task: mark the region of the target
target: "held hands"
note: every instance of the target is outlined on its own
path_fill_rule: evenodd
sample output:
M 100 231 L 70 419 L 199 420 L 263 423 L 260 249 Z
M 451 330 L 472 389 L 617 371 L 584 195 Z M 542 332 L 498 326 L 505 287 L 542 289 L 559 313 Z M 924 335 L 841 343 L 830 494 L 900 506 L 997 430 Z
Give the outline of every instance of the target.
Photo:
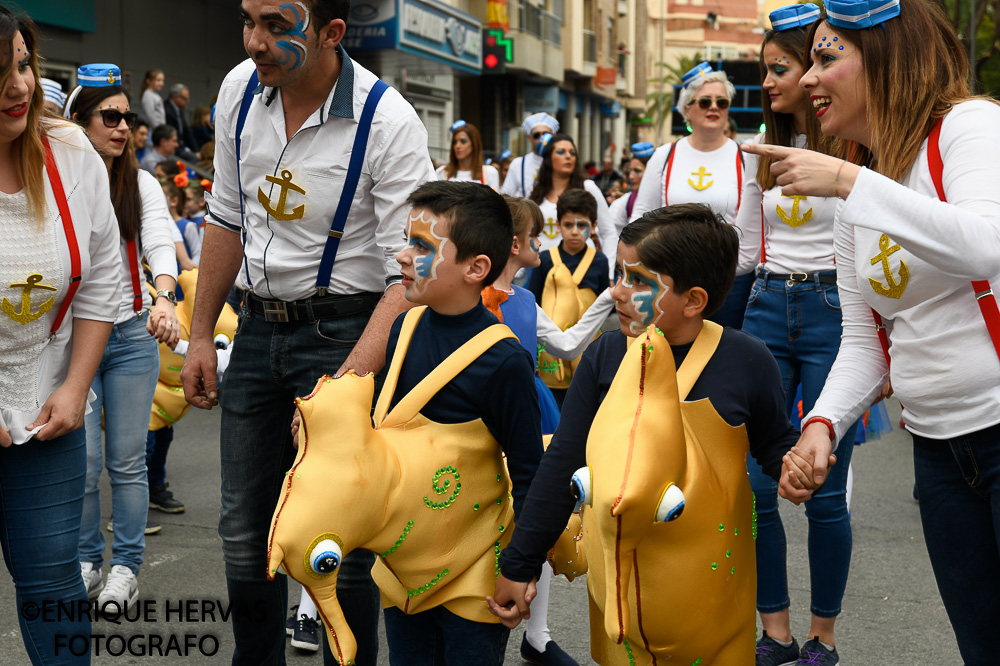
M 745 152 L 762 156 L 771 157 L 774 161 L 769 169 L 776 177 L 776 184 L 782 188 L 781 193 L 786 196 L 807 196 L 838 197 L 846 199 L 852 188 L 861 167 L 838 158 L 809 150 L 762 144 L 747 144 L 740 147 Z
M 173 349 L 180 338 L 180 325 L 175 313 L 175 306 L 165 298 L 157 298 L 146 325 L 147 331 L 159 342 L 163 342 Z
M 813 423 L 806 426 L 798 442 L 784 457 L 778 491 L 780 495 L 797 505 L 809 499 L 816 490 L 823 485 L 831 467 L 836 463 L 836 456 L 831 453 L 832 447 L 828 428 L 823 423 Z
M 298 440 L 298 436 L 301 420 L 301 412 L 296 408 L 294 412 L 291 424 L 292 444 L 293 449 L 297 450 L 299 442 Z
M 52 393 L 43 405 L 41 411 L 35 421 L 24 428 L 29 431 L 44 426 L 33 437 L 40 441 L 47 441 L 78 429 L 83 426 L 86 409 L 89 386 L 79 390 L 64 383 Z M 0 446 L 9 446 L 11 442 L 10 434 L 4 433 L 0 438 Z
M 512 581 L 499 572 L 497 578 L 494 595 L 485 597 L 490 612 L 500 619 L 501 624 L 509 628 L 515 628 L 522 619 L 530 618 L 530 604 L 537 594 L 536 585 L 537 578 L 525 583 Z
M 190 341 L 181 376 L 185 397 L 188 403 L 197 408 L 208 410 L 218 404 L 217 369 L 217 358 L 216 349 L 211 339 L 205 340 L 199 337 Z

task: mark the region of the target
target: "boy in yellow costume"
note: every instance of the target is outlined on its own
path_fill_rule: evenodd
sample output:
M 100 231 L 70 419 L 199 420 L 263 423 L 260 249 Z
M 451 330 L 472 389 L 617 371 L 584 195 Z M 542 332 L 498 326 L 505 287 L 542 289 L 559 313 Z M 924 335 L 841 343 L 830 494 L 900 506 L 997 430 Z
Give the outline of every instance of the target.
M 373 377 L 322 378 L 312 396 L 298 401 L 305 436 L 271 524 L 268 574 L 273 577 L 280 563 L 288 574 L 308 587 L 326 624 L 331 651 L 340 664 L 352 664 L 356 647 L 336 597 L 336 573 L 340 561 L 353 549 L 366 548 L 380 555 L 371 573 L 381 592 L 391 664 L 497 665 L 502 663 L 509 630 L 489 613 L 484 599 L 496 582 L 498 552 L 507 541 L 542 453 L 540 420 L 532 357 L 483 305 L 479 293 L 504 270 L 514 237 L 511 215 L 502 197 L 477 183 L 431 181 L 411 193 L 406 247 L 398 256 L 408 301 L 425 305 L 398 317 L 390 332 L 386 357 L 391 360 L 375 412 L 374 430 L 368 420 Z
M 594 234 L 598 213 L 596 200 L 587 190 L 570 188 L 561 194 L 557 202 L 557 213 L 562 239 L 558 245 L 540 254 L 540 265 L 534 268 L 529 279 L 528 288 L 534 295 L 538 304 L 555 324 L 564 330 L 578 323 L 583 315 L 608 286 L 608 262 L 604 254 L 586 243 Z M 564 361 L 542 351 L 538 364 L 541 378 L 551 388 L 560 408 L 579 359 Z
M 511 625 L 527 614 L 535 575 L 576 504 L 569 490 L 572 478 L 584 503 L 584 546 L 588 558 L 592 655 L 599 664 L 744 665 L 754 660 L 756 583 L 752 496 L 744 466 L 748 450 L 769 474 L 778 479 L 783 457 L 799 437 L 787 418 L 778 367 L 763 343 L 739 331 L 721 328 L 703 319 L 721 306 L 733 280 L 738 248 L 736 232 L 701 204 L 684 204 L 652 211 L 623 229 L 617 255 L 622 276 L 612 290 L 622 330 L 603 334 L 584 354 L 570 389 L 560 426 L 540 465 L 511 542 L 500 557 L 501 574 L 490 608 Z

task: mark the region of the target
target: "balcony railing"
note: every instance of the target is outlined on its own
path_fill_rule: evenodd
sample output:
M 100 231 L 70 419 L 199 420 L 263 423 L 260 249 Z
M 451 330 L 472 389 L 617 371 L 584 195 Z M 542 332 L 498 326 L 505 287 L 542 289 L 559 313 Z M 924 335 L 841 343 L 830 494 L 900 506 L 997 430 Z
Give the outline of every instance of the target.
M 545 36 L 543 30 L 543 10 L 534 5 L 521 0 L 519 4 L 519 25 L 521 31 L 535 36 L 542 40 Z
M 585 62 L 596 63 L 596 36 L 593 30 L 583 30 L 583 58 Z
M 544 29 L 543 40 L 548 43 L 557 47 L 561 47 L 561 33 L 562 21 L 560 17 L 550 12 L 543 12 L 543 21 Z

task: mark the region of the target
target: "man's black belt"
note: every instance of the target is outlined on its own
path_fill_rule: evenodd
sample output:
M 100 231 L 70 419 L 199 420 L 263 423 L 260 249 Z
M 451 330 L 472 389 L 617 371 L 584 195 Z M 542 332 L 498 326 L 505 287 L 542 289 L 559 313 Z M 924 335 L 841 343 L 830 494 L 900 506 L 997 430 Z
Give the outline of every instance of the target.
M 758 271 L 757 276 L 766 280 L 764 281 L 773 281 L 795 282 L 799 283 L 810 282 L 833 285 L 837 283 L 836 271 L 810 273 L 800 272 L 801 273 L 780 274 L 767 271 Z
M 293 322 L 310 322 L 319 320 L 353 315 L 372 311 L 383 294 L 369 292 L 347 295 L 332 295 L 291 302 L 263 299 L 249 291 L 246 296 L 246 303 L 252 313 L 263 316 L 265 321 L 278 323 Z

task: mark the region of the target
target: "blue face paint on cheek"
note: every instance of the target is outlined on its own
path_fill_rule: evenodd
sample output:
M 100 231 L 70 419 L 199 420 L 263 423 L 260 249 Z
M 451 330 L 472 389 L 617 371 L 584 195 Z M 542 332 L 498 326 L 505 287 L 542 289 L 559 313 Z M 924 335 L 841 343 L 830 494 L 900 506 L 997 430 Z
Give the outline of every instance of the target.
M 536 253 L 540 252 L 541 248 L 540 243 L 537 238 L 529 238 L 529 246 L 532 251 Z
M 631 294 L 631 300 L 637 312 L 641 318 L 641 323 L 643 327 L 650 325 L 655 318 L 654 305 L 660 291 L 659 285 L 656 284 L 637 276 L 633 278 L 638 283 L 649 286 L 650 290 Z
M 436 256 L 436 249 L 430 248 L 427 254 L 417 258 L 414 262 L 414 270 L 417 277 L 424 279 L 431 277 L 434 260 Z
M 310 24 L 310 12 L 301 2 L 281 4 L 281 11 L 291 11 L 294 16 L 295 26 L 285 32 L 294 39 L 279 40 L 276 45 L 283 53 L 276 59 L 282 67 L 288 66 L 289 71 L 298 68 L 307 55 L 307 49 L 305 43 L 307 39 L 305 32 Z

